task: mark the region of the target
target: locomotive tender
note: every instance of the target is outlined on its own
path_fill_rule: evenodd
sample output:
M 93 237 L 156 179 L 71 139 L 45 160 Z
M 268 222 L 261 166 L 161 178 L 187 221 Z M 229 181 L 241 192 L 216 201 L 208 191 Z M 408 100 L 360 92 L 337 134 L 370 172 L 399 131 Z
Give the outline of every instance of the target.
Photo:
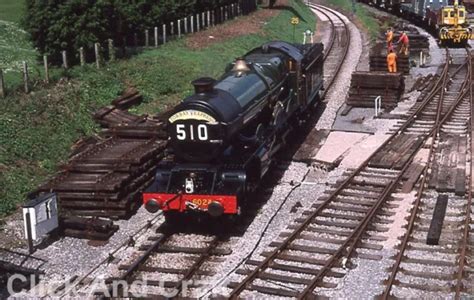
M 168 121 L 169 148 L 173 159 L 159 163 L 154 182 L 143 195 L 143 201 L 146 209 L 152 212 L 163 210 L 168 221 L 190 214 L 205 214 L 215 217 L 240 214 L 240 210 L 248 195 L 254 191 L 269 168 L 276 152 L 285 144 L 293 127 L 314 107 L 318 104 L 323 83 L 323 47 L 322 43 L 310 44 L 292 44 L 281 41 L 273 41 L 254 49 L 227 66 L 225 74 L 217 81 L 210 78 L 202 78 L 192 81 L 196 92 L 174 108 Z

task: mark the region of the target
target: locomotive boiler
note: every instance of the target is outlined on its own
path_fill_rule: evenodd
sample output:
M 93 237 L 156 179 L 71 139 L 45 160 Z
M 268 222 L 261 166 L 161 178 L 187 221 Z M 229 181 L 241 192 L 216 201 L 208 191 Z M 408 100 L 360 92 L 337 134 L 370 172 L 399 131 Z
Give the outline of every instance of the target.
M 142 196 L 146 209 L 152 212 L 163 210 L 167 220 L 174 220 L 179 216 L 194 214 L 216 216 L 239 214 L 243 203 L 247 200 L 249 194 L 253 192 L 270 167 L 277 151 L 287 143 L 291 131 L 311 108 L 317 105 L 323 84 L 323 47 L 321 43 L 300 45 L 279 41 L 274 41 L 254 49 L 227 66 L 224 75 L 218 80 L 206 77 L 192 81 L 196 92 L 185 99 L 174 108 L 168 120 L 169 149 L 172 158 L 160 163 L 153 183 Z

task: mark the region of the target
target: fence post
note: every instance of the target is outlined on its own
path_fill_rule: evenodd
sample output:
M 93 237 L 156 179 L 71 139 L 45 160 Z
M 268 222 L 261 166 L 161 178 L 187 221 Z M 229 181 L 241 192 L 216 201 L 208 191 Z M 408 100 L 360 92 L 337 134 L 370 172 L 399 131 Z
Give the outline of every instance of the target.
M 194 33 L 194 17 L 192 14 L 191 19 L 191 33 Z
M 179 18 L 177 21 L 178 38 L 181 38 L 181 21 Z
M 199 13 L 197 14 L 196 15 L 196 31 L 199 32 L 200 30 L 200 17 Z
M 171 22 L 170 25 L 170 36 L 173 36 L 174 34 L 174 22 Z
M 154 27 L 154 37 L 155 47 L 158 47 L 158 27 Z
M 188 20 L 186 16 L 184 19 L 184 33 L 187 34 L 188 32 Z
M 85 64 L 85 60 L 84 49 L 85 48 L 81 47 L 79 48 L 80 64 L 82 66 L 86 65 Z
M 108 39 L 108 45 L 109 57 L 109 61 L 115 61 L 116 58 L 114 44 L 113 45 L 113 41 L 112 39 Z
M 203 11 L 201 14 L 201 27 L 203 30 L 206 26 L 206 22 L 205 24 L 206 19 L 205 14 Z
M 101 68 L 100 67 L 100 45 L 99 43 L 95 43 L 94 46 L 95 51 L 96 65 L 97 69 Z
M 145 46 L 148 47 L 149 47 L 149 31 L 147 28 L 145 31 Z
M 43 60 L 45 72 L 45 83 L 49 83 L 50 78 L 49 76 L 49 72 L 48 59 L 47 55 L 43 55 Z
M 166 42 L 166 24 L 164 24 L 162 25 L 163 33 L 163 44 L 167 43 Z
M 26 61 L 23 61 L 23 73 L 24 87 L 25 93 L 29 93 L 29 80 L 28 67 Z
M 210 11 L 207 11 L 207 26 L 208 28 L 211 27 L 210 18 Z
M 3 71 L 4 70 L 0 69 L 0 96 L 1 98 L 5 98 L 6 93 L 5 92 L 5 88 L 3 75 Z
M 66 69 L 68 69 L 67 54 L 67 52 L 65 50 L 63 51 L 62 52 L 63 68 Z

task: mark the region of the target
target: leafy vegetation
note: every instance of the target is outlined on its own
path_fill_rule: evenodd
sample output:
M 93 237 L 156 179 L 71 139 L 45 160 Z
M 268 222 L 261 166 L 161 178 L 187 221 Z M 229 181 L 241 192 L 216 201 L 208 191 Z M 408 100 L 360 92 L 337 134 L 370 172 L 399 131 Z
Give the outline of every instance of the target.
M 0 67 L 3 71 L 8 89 L 19 86 L 21 82 L 21 72 L 22 62 L 25 61 L 32 67 L 36 64 L 37 53 L 30 43 L 27 33 L 19 27 L 18 21 L 19 22 L 24 9 L 24 2 L 19 0 L 2 0 L 0 3 Z M 33 69 L 33 74 L 36 74 L 37 70 Z
M 60 63 L 61 57 L 61 51 L 66 50 L 70 55 L 70 60 L 78 60 L 77 53 L 79 48 L 83 47 L 87 53 L 92 53 L 94 43 L 101 42 L 112 39 L 118 47 L 134 43 L 135 35 L 143 39 L 144 30 L 200 12 L 234 2 L 230 0 L 206 0 L 202 1 L 194 0 L 165 0 L 161 1 L 149 0 L 124 1 L 120 0 L 98 1 L 68 0 L 46 1 L 26 0 L 26 15 L 23 22 L 26 29 L 30 34 L 35 47 L 39 49 L 39 53 L 51 55 L 52 61 Z M 242 0 L 243 5 L 246 9 L 255 0 Z
M 18 22 L 20 21 L 24 11 L 24 0 L 4 0 L 0 1 L 0 20 L 11 22 Z
M 67 73 L 71 80 L 62 80 L 56 85 L 36 90 L 29 95 L 13 94 L 5 99 L 0 99 L 2 110 L 0 116 L 0 215 L 9 213 L 19 204 L 23 202 L 27 193 L 56 171 L 58 166 L 66 160 L 71 146 L 78 138 L 95 133 L 98 129 L 91 117 L 91 113 L 100 107 L 108 104 L 128 86 L 136 86 L 144 96 L 145 103 L 137 109 L 138 112 L 153 114 L 171 106 L 191 92 L 192 88 L 190 81 L 200 76 L 218 77 L 222 72 L 226 64 L 236 57 L 267 41 L 279 39 L 293 41 L 293 28 L 289 23 L 290 18 L 297 14 L 302 22 L 296 27 L 296 39 L 301 40 L 303 30 L 316 27 L 314 15 L 298 0 L 289 0 L 290 6 L 279 8 L 279 14 L 264 25 L 261 33 L 242 36 L 198 50 L 187 48 L 184 39 L 173 41 L 155 50 L 148 50 L 127 60 L 116 61 L 97 71 L 92 65 L 74 68 Z

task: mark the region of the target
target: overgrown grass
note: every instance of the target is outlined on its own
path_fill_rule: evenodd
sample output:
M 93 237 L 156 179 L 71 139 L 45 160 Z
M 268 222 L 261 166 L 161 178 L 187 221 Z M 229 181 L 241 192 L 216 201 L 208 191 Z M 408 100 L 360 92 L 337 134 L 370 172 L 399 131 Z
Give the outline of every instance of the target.
M 378 35 L 380 31 L 380 26 L 376 19 L 370 15 L 370 13 L 366 10 L 364 6 L 358 3 L 355 3 L 355 11 L 356 11 L 355 15 L 357 18 L 367 30 L 372 40 L 375 40 Z M 342 8 L 345 12 L 349 14 L 353 14 L 353 8 L 354 10 L 353 2 L 354 0 L 326 0 L 326 2 L 335 6 Z
M 4 73 L 6 88 L 8 92 L 22 85 L 22 66 L 24 61 L 28 64 L 32 81 L 43 77 L 43 71 L 36 61 L 38 54 L 32 45 L 28 38 L 28 34 L 21 28 L 19 24 L 24 8 L 24 1 L 20 0 L 0 0 L 0 68 Z
M 200 76 L 218 77 L 222 72 L 226 64 L 236 57 L 267 41 L 278 39 L 293 41 L 293 29 L 288 20 L 296 14 L 302 19 L 296 30 L 298 40 L 301 40 L 303 30 L 315 27 L 315 16 L 298 0 L 289 0 L 292 9 L 281 9 L 281 13 L 266 24 L 262 33 L 243 36 L 199 50 L 187 49 L 183 40 L 174 41 L 155 50 L 149 50 L 128 60 L 119 61 L 97 71 L 93 66 L 75 67 L 68 73 L 72 80 L 64 81 L 44 89 L 35 89 L 34 93 L 26 96 L 19 93 L 0 100 L 2 111 L 0 118 L 0 215 L 9 213 L 24 201 L 26 194 L 56 171 L 58 165 L 66 160 L 71 146 L 79 137 L 95 133 L 99 129 L 91 117 L 91 113 L 100 107 L 108 104 L 128 86 L 135 86 L 144 95 L 145 103 L 136 110 L 141 113 L 156 113 L 174 104 L 192 91 L 190 81 Z

